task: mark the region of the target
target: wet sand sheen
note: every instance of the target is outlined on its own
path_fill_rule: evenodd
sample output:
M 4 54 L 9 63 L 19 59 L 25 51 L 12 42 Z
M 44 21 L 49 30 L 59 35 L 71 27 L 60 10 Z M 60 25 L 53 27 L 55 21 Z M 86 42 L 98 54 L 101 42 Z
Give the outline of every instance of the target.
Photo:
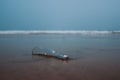
M 0 80 L 119 80 L 120 78 L 120 62 L 119 58 L 120 56 L 119 51 L 120 53 L 119 45 L 115 46 L 117 45 L 115 43 L 110 43 L 111 42 L 111 41 L 114 42 L 114 40 L 108 40 L 108 38 L 106 43 L 104 39 L 103 43 L 104 41 L 105 43 L 104 44 L 102 47 L 101 42 L 102 44 L 102 39 L 99 42 L 99 39 L 95 40 L 92 38 L 89 39 L 89 40 L 83 37 L 82 38 L 79 36 L 68 36 L 64 38 L 63 37 L 51 38 L 49 36 L 43 37 L 45 36 L 38 36 L 34 37 L 28 36 L 30 37 L 19 37 L 21 40 L 18 39 L 18 37 L 6 38 L 1 38 L 0 40 L 3 45 L 0 45 L 3 49 L 1 49 L 0 64 Z M 40 57 L 36 57 L 31 55 L 31 50 L 35 45 L 39 44 L 43 45 L 43 43 L 44 41 L 44 46 L 55 48 L 57 50 L 65 53 L 75 58 L 75 59 L 67 61 L 57 60 L 59 59 Z M 96 41 L 92 46 L 88 45 L 86 48 L 87 43 L 91 44 L 90 43 L 92 40 Z M 84 39 L 85 44 L 83 46 L 82 42 Z M 21 43 L 26 43 L 26 45 L 21 45 Z M 4 50 L 4 47 L 7 48 L 7 51 Z M 64 43 L 64 46 L 63 46 L 59 44 Z M 54 44 L 50 44 L 51 42 L 53 43 L 54 41 Z M 105 45 L 108 43 L 109 42 L 108 46 Z M 97 47 L 94 45 L 99 45 L 98 47 Z M 112 49 L 110 45 L 112 45 L 113 48 Z M 105 48 L 103 47 L 104 45 L 105 46 Z M 4 43 L 4 44 L 2 43 L 3 41 Z M 42 40 L 40 39 L 43 39 L 43 41 Z M 82 43 L 80 44 L 77 43 Z M 15 47 L 15 52 L 14 50 Z M 73 44 L 74 42 L 74 46 Z
M 54 79 L 61 80 L 80 80 L 78 79 L 87 80 L 107 80 L 105 79 L 110 80 L 119 79 L 120 72 L 119 67 L 120 67 L 119 63 L 118 63 L 113 60 L 107 59 L 109 60 L 102 60 L 91 57 L 87 58 L 83 58 L 75 60 L 65 61 L 58 60 L 54 59 L 50 59 L 44 60 L 46 59 L 38 60 L 31 60 L 31 58 L 29 57 L 26 57 L 17 59 L 9 60 L 9 63 L 5 64 L 5 62 L 1 68 L 2 69 L 1 72 L 1 80 L 33 80 L 37 80 L 41 79 L 42 80 L 46 80 L 50 79 L 50 80 Z M 99 56 L 94 56 L 97 57 Z

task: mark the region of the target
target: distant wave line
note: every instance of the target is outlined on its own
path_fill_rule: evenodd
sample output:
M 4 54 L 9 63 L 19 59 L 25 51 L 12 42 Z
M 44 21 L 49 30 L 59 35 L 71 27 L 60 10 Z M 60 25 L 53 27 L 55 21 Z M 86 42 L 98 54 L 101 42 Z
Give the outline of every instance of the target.
M 62 30 L 64 31 L 60 30 L 62 31 L 52 30 L 43 30 L 45 31 L 41 30 L 33 30 L 29 31 L 25 30 L 27 31 L 23 30 L 10 30 L 12 31 L 8 30 L 10 31 L 7 30 L 5 31 L 0 31 L 0 34 L 120 34 L 120 30 L 118 31 L 105 31 L 91 30 Z

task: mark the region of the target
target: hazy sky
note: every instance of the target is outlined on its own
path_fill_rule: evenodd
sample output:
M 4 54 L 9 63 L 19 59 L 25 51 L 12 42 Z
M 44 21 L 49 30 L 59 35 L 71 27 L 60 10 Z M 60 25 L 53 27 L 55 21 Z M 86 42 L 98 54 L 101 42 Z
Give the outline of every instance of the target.
M 79 30 L 77 29 L 82 30 L 105 30 L 120 30 L 120 0 L 0 0 L 0 30 L 33 30 L 31 29 L 38 30 L 65 30 Z

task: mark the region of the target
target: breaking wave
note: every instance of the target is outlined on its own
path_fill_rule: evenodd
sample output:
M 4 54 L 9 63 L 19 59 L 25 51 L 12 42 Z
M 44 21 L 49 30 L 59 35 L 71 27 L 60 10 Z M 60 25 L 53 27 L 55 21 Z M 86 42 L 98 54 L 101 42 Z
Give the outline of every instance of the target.
M 0 31 L 1 36 L 3 34 L 120 34 L 120 31 L 104 31 L 90 30 L 91 31 L 87 30 L 65 30 L 61 31 L 63 30 L 59 31 L 54 31 L 56 30 L 52 31 L 54 30 L 50 31 L 52 30 L 46 30 L 42 31 L 38 30 L 28 31 L 22 31 L 24 30 L 20 31 L 18 30 L 10 31 L 6 30 L 8 31 Z

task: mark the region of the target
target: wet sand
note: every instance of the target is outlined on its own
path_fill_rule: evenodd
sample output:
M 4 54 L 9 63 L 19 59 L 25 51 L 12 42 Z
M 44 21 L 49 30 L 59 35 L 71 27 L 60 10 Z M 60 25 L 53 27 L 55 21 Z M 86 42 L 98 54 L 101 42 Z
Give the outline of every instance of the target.
M 113 35 L 109 36 L 103 35 L 93 35 L 95 36 L 81 35 L 13 35 L 15 36 L 8 35 L 4 36 L 0 36 L 0 80 L 120 80 L 120 36 L 118 35 Z M 58 60 L 60 59 L 42 57 L 38 56 L 32 56 L 32 48 L 36 47 L 37 46 L 42 46 L 55 49 L 56 50 L 60 52 L 64 53 L 68 55 L 73 59 L 66 61 Z

